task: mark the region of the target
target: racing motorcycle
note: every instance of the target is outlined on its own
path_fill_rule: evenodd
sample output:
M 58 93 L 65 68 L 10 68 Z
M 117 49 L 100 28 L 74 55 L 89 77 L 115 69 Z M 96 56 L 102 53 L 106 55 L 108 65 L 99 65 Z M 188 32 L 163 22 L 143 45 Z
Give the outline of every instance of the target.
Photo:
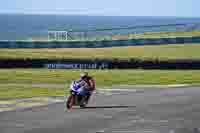
M 66 105 L 67 109 L 71 109 L 74 106 L 80 106 L 80 108 L 82 108 L 86 107 L 87 103 L 87 96 L 91 95 L 90 94 L 90 92 L 87 88 L 87 83 L 83 81 L 72 81 L 71 85 L 70 86 L 70 95 L 67 100 Z

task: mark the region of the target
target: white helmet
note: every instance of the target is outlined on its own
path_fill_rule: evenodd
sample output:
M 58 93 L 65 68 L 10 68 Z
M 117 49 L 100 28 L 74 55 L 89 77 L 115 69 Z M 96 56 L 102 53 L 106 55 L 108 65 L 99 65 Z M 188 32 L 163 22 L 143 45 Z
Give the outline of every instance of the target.
M 82 72 L 80 75 L 81 78 L 83 78 L 89 75 L 88 74 L 87 72 Z

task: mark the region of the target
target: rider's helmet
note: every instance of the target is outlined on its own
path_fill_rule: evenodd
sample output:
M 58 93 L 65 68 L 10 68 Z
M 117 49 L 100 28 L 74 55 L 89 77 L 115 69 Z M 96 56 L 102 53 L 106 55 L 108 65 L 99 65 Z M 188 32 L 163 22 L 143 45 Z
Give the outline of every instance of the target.
M 80 78 L 83 79 L 87 77 L 88 77 L 88 73 L 87 72 L 83 72 L 80 74 Z

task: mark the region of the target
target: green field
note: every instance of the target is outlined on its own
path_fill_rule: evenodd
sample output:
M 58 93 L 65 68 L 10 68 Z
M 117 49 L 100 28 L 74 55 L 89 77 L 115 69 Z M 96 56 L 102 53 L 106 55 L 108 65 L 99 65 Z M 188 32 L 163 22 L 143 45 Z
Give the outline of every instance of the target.
M 99 86 L 107 86 L 121 84 L 183 84 L 181 83 L 188 84 L 192 84 L 199 83 L 200 81 L 200 70 L 166 70 L 88 70 L 88 72 L 96 78 L 98 87 Z M 61 84 L 70 83 L 72 79 L 76 79 L 79 75 L 80 71 L 78 70 L 59 70 L 37 69 L 0 69 L 0 84 L 4 83 L 21 84 L 36 84 L 40 83 L 49 84 Z
M 196 36 L 200 36 L 200 31 L 198 30 L 193 30 L 195 31 L 180 32 L 182 31 L 178 32 L 145 32 L 141 34 L 134 34 L 122 35 L 106 36 L 101 36 L 93 38 L 89 38 L 84 40 L 85 39 L 81 40 L 76 40 L 79 41 L 93 41 L 110 40 L 120 40 L 133 39 L 137 39 L 154 38 L 171 37 L 180 37 L 191 36 L 195 37 Z
M 200 36 L 200 31 L 198 30 L 194 31 L 186 32 L 146 32 L 142 34 L 134 34 L 117 36 L 113 36 L 112 39 L 132 39 L 147 38 L 154 38 L 169 37 L 176 37 L 191 36 Z
M 0 58 L 14 58 L 12 59 L 21 58 L 27 58 L 38 59 L 45 58 L 52 59 L 73 58 L 99 58 L 103 59 L 104 58 L 109 59 L 114 58 L 127 59 L 131 58 L 146 59 L 157 59 L 161 60 L 174 59 L 200 59 L 200 44 L 171 44 L 169 45 L 140 46 L 133 46 L 123 47 L 101 48 L 80 48 L 76 49 L 72 48 L 48 49 L 0 49 Z
M 0 99 L 5 98 L 23 98 L 27 97 L 48 96 L 55 96 L 64 94 L 64 88 L 33 87 L 32 84 L 49 84 L 51 87 L 51 84 L 65 85 L 70 83 L 74 79 L 78 79 L 80 71 L 78 70 L 59 70 L 37 69 L 0 69 Z M 103 86 L 122 85 L 120 84 L 129 85 L 143 85 L 147 84 L 148 85 L 159 84 L 163 85 L 170 84 L 200 84 L 200 70 L 187 70 L 189 71 L 181 70 L 170 71 L 168 70 L 87 70 L 91 75 L 95 77 L 97 84 L 98 88 Z
M 51 84 L 65 85 L 70 83 L 74 79 L 78 79 L 80 71 L 78 70 L 59 70 L 37 69 L 0 69 L 0 99 L 5 98 L 18 98 L 44 96 L 55 96 L 64 94 L 64 88 L 60 88 L 34 87 L 30 85 L 34 84 L 49 84 L 51 87 Z M 189 71 L 181 70 L 170 71 L 168 70 L 87 70 L 91 75 L 95 77 L 97 84 L 98 88 L 103 86 L 122 85 L 150 85 L 159 84 L 163 85 L 170 84 L 200 84 L 200 70 L 187 70 Z

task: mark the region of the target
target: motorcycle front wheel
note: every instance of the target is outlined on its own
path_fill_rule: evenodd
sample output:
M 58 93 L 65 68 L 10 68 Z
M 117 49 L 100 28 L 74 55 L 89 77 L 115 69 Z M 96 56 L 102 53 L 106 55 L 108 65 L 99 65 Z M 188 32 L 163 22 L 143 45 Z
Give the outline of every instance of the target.
M 66 105 L 67 109 L 71 109 L 74 103 L 75 97 L 72 95 L 70 95 L 67 100 L 67 101 Z

